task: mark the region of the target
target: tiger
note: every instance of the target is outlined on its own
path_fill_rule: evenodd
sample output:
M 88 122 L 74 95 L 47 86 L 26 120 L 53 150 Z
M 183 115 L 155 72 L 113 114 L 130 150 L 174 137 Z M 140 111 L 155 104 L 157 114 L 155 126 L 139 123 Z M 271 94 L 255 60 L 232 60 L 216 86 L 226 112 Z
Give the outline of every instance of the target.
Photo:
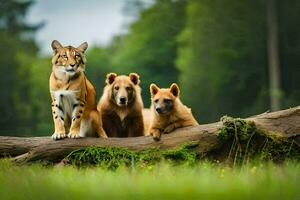
M 51 44 L 53 52 L 52 63 L 52 72 L 49 81 L 49 86 L 52 103 L 51 105 L 54 124 L 54 132 L 52 136 L 52 140 L 59 140 L 67 137 L 71 138 L 90 137 L 98 136 L 104 138 L 108 138 L 102 126 L 102 121 L 99 113 L 96 107 L 96 93 L 94 87 L 85 75 L 85 62 L 86 64 L 85 52 L 88 47 L 88 43 L 84 42 L 76 48 L 72 46 L 62 46 L 60 42 L 55 39 Z

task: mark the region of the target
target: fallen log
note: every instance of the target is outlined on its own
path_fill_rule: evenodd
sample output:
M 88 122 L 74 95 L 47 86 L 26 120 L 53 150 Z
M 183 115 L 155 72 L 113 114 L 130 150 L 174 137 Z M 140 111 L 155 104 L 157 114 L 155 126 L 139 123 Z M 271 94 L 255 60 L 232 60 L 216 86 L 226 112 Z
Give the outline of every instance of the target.
M 247 130 L 251 136 L 247 137 L 250 141 L 252 137 L 251 132 L 258 132 L 265 134 L 265 137 L 285 139 L 292 142 L 293 148 L 300 149 L 300 106 L 275 112 L 268 112 L 238 121 L 236 121 L 231 118 L 223 118 L 220 122 L 178 129 L 172 133 L 163 135 L 160 141 L 155 141 L 150 137 L 146 136 L 131 138 L 110 138 L 106 139 L 96 138 L 65 139 L 57 141 L 53 141 L 50 137 L 16 137 L 0 136 L 0 156 L 5 157 L 9 156 L 15 161 L 21 163 L 41 160 L 55 162 L 60 161 L 73 151 L 91 146 L 100 147 L 123 147 L 135 151 L 140 151 L 151 148 L 168 149 L 175 148 L 183 144 L 192 144 L 196 146 L 196 150 L 199 157 L 204 157 L 212 152 L 221 152 L 224 145 L 229 142 L 232 146 L 232 140 L 241 141 L 238 137 L 243 135 L 238 136 L 242 130 Z M 229 129 L 235 132 L 229 137 L 224 137 L 224 129 L 226 135 Z M 231 123 L 232 128 L 224 127 L 227 120 L 227 125 Z M 252 129 L 246 127 L 248 121 L 251 125 Z M 252 125 L 257 129 L 254 131 Z M 249 144 L 248 140 L 247 149 Z M 240 126 L 245 126 L 246 128 Z

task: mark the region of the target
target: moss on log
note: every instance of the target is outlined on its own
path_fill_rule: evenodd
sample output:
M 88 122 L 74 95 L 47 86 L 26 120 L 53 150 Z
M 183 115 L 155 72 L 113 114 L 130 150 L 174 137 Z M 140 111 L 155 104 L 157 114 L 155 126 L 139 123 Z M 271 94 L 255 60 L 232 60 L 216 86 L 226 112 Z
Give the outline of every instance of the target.
M 228 117 L 223 117 L 220 122 L 178 129 L 172 133 L 163 135 L 160 141 L 154 141 L 151 137 L 121 138 L 110 138 L 106 139 L 96 138 L 66 139 L 59 141 L 54 141 L 49 137 L 30 137 L 29 138 L 0 136 L 0 155 L 3 157 L 8 156 L 18 163 L 23 163 L 35 161 L 58 162 L 64 159 L 64 161 L 79 165 L 83 165 L 87 163 L 102 164 L 108 162 L 121 164 L 116 160 L 123 160 L 125 165 L 134 163 L 145 163 L 160 160 L 184 160 L 190 162 L 203 158 L 214 159 L 230 162 L 235 164 L 247 162 L 250 158 L 257 157 L 266 160 L 280 161 L 286 158 L 292 158 L 299 159 L 300 141 L 300 107 L 296 107 L 285 110 L 262 114 L 244 119 L 236 119 Z M 173 152 L 174 157 L 167 153 Z

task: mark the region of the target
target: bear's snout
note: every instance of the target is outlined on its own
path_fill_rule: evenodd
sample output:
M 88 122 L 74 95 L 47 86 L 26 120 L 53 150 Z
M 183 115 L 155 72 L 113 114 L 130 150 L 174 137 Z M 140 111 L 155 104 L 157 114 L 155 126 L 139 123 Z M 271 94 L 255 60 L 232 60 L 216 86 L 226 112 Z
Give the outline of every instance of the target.
M 122 95 L 119 99 L 120 103 L 121 104 L 125 105 L 127 102 L 127 97 L 123 96 Z

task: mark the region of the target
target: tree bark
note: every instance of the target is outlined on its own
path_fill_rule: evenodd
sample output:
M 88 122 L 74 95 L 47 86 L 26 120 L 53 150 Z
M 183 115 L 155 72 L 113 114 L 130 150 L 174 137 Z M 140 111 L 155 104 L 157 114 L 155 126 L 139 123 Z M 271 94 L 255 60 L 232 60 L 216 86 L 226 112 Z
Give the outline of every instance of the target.
M 2 157 L 9 156 L 17 162 L 28 162 L 40 160 L 55 162 L 60 161 L 73 151 L 79 149 L 91 146 L 104 147 L 124 147 L 130 150 L 139 151 L 149 148 L 157 147 L 161 149 L 165 149 L 174 148 L 186 143 L 194 143 L 197 147 L 197 151 L 200 156 L 221 148 L 225 141 L 218 139 L 218 130 L 223 126 L 222 122 L 214 123 L 178 129 L 171 133 L 163 135 L 160 141 L 155 141 L 150 137 L 145 136 L 130 138 L 110 138 L 106 139 L 96 138 L 66 139 L 54 141 L 50 137 L 12 137 L 0 136 L 0 154 Z M 269 112 L 247 118 L 244 120 L 253 121 L 257 128 L 266 132 L 266 134 L 275 134 L 284 138 L 293 138 L 298 147 L 300 146 L 300 106 L 284 110 L 269 113 Z

